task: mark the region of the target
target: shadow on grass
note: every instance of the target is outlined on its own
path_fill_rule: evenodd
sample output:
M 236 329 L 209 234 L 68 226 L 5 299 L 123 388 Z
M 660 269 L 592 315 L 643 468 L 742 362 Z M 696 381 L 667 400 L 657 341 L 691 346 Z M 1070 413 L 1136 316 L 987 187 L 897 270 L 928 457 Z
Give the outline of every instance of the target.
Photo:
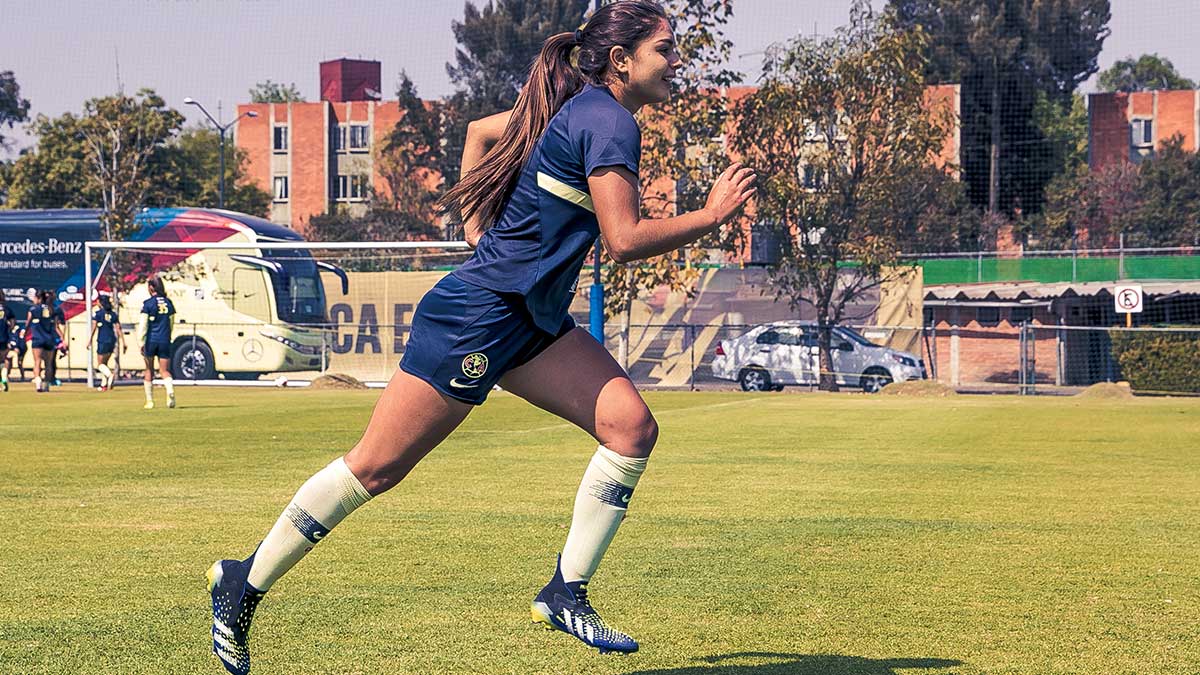
M 900 670 L 946 668 L 962 665 L 962 661 L 936 658 L 902 658 L 872 659 L 860 657 L 824 654 L 813 655 L 760 652 L 743 652 L 705 657 L 696 660 L 704 664 L 679 668 L 632 671 L 627 675 L 901 675 Z M 771 659 L 778 662 L 758 665 L 740 665 L 728 662 L 740 659 Z

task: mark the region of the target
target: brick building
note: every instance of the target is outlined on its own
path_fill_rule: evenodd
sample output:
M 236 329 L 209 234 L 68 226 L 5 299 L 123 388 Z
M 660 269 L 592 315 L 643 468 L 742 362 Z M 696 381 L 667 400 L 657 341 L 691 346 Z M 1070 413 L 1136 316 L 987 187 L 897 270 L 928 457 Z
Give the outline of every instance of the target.
M 1184 149 L 1195 152 L 1200 141 L 1200 90 L 1127 92 L 1089 94 L 1089 165 L 1092 170 L 1099 170 L 1121 161 L 1137 162 L 1149 156 L 1167 140 L 1176 135 L 1182 136 Z
M 248 156 L 247 175 L 274 196 L 269 219 L 301 231 L 312 216 L 328 212 L 334 204 L 343 204 L 353 212 L 362 208 L 370 187 L 381 192 L 387 188 L 375 170 L 373 150 L 401 119 L 398 102 L 377 101 L 381 87 L 380 62 L 340 59 L 320 64 L 321 100 L 317 102 L 238 105 L 238 114 L 254 110 L 258 117 L 242 119 L 237 126 L 236 143 Z

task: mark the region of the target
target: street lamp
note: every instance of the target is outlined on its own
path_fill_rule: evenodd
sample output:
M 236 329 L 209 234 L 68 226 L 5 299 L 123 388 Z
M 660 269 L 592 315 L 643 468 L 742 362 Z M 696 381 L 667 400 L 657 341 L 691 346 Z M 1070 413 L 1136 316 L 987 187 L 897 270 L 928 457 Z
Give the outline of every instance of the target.
M 187 96 L 183 102 L 188 105 L 194 105 L 199 108 L 212 124 L 218 129 L 220 138 L 219 201 L 219 208 L 223 209 L 225 204 L 225 144 L 226 132 L 231 128 L 243 117 L 255 118 L 259 115 L 254 111 L 246 111 L 227 124 L 223 125 L 206 110 L 201 103 Z

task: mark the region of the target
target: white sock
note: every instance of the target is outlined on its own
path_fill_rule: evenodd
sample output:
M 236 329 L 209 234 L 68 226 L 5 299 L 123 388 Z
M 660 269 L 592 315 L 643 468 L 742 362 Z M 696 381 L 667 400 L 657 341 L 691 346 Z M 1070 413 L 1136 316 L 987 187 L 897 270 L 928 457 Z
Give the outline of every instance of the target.
M 97 368 L 101 374 L 102 378 L 102 386 L 107 388 L 111 383 L 113 374 L 110 368 L 105 364 L 100 364 Z
M 173 378 L 168 377 L 163 380 L 166 390 L 168 397 L 174 397 L 174 391 Z
M 146 399 L 149 403 L 153 401 L 152 389 L 153 385 L 152 382 L 143 381 L 143 385 Z
M 303 484 L 257 549 L 248 577 L 249 585 L 266 592 L 275 581 L 286 573 L 350 513 L 367 502 L 372 497 L 349 469 L 343 458 L 339 457 L 314 475 Z
M 560 567 L 564 581 L 590 581 L 624 517 L 633 490 L 646 467 L 649 458 L 627 458 L 601 445 L 591 459 L 577 493 L 572 522 L 561 557 Z

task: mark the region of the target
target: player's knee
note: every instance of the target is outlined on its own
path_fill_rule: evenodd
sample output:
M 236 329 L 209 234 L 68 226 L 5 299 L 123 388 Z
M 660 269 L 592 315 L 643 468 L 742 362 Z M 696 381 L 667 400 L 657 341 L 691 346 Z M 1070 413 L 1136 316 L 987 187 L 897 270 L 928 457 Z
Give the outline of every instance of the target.
M 618 454 L 635 457 L 648 457 L 657 441 L 659 430 L 658 425 L 648 408 L 642 405 L 636 409 L 625 414 L 608 418 L 599 430 L 602 443 Z

